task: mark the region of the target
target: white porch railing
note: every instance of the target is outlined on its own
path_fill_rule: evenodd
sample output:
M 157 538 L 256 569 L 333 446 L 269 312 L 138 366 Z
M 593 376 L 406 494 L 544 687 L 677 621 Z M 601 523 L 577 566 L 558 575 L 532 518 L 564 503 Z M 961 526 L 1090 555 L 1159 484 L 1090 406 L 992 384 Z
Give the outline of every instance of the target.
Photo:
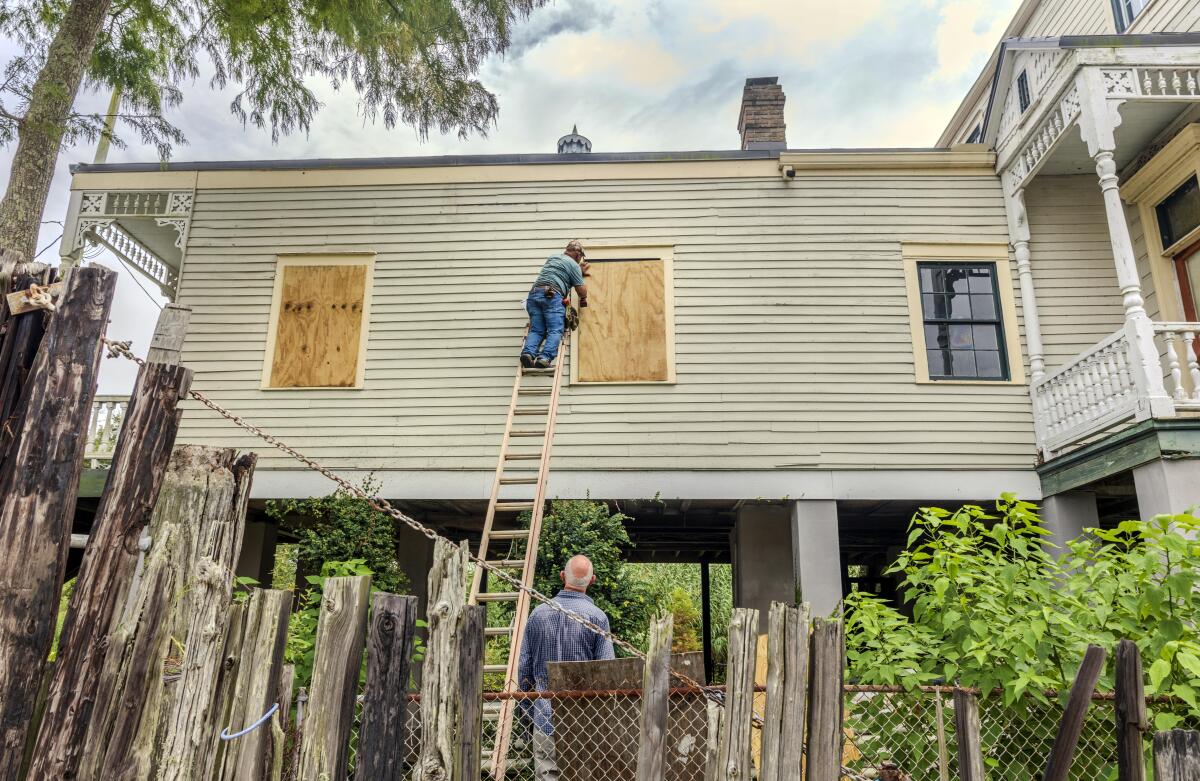
M 89 421 L 87 445 L 85 452 L 85 463 L 88 468 L 98 468 L 104 463 L 111 461 L 122 423 L 126 415 L 129 397 L 120 395 L 96 395 L 94 400 Z
M 1147 383 L 1138 379 L 1139 363 L 1134 356 L 1126 329 L 1124 327 L 1074 358 L 1061 368 L 1034 383 L 1031 388 L 1038 446 L 1047 458 L 1123 422 L 1148 418 L 1153 407 L 1145 390 Z M 1158 417 L 1170 417 L 1181 411 L 1200 411 L 1200 364 L 1196 350 L 1196 337 L 1200 335 L 1200 323 L 1154 323 L 1153 328 L 1159 354 L 1153 357 L 1152 364 L 1161 360 L 1164 383 L 1171 400 L 1165 412 L 1161 400 L 1156 407 Z

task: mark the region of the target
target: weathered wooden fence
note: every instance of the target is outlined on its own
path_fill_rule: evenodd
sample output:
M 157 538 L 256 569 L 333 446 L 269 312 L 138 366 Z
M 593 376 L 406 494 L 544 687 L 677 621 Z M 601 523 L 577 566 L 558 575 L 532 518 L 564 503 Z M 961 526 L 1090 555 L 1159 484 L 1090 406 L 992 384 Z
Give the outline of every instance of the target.
M 255 457 L 228 449 L 175 444 L 180 399 L 188 392 L 192 375 L 177 363 L 187 308 L 167 308 L 125 414 L 51 667 L 47 669 L 80 470 L 87 447 L 91 404 L 114 277 L 99 267 L 69 273 L 52 314 L 35 308 L 21 314 L 0 308 L 0 422 L 6 434 L 0 438 L 0 780 L 327 781 L 410 778 L 414 781 L 475 781 L 488 774 L 490 705 L 515 698 L 526 735 L 513 742 L 535 745 L 531 762 L 509 762 L 507 779 L 529 778 L 533 767 L 558 762 L 563 780 L 603 777 L 612 781 L 822 781 L 925 778 L 935 765 L 938 781 L 1029 778 L 1034 764 L 1045 781 L 1080 779 L 1079 760 L 1095 755 L 1095 686 L 1106 661 L 1104 649 L 1089 649 L 1067 702 L 1014 776 L 1008 775 L 995 749 L 1014 734 L 1008 722 L 997 732 L 976 692 L 935 690 L 932 728 L 895 704 L 912 693 L 847 686 L 842 622 L 809 617 L 808 608 L 774 604 L 767 619 L 766 661 L 758 657 L 759 613 L 737 608 L 730 623 L 727 685 L 699 687 L 678 673 L 689 662 L 671 655 L 671 619 L 654 622 L 646 660 L 604 663 L 622 682 L 594 691 L 484 692 L 485 609 L 465 604 L 468 548 L 438 539 L 429 584 L 428 630 L 419 694 L 410 690 L 416 619 L 414 598 L 371 592 L 369 577 L 331 578 L 323 586 L 311 683 L 291 705 L 294 673 L 283 661 L 293 598 L 289 592 L 256 589 L 239 597 L 233 587 Z M 1116 651 L 1117 691 L 1106 731 L 1120 781 L 1145 781 L 1147 717 L 1137 647 L 1122 641 Z M 1200 732 L 1154 734 L 1151 757 L 1159 781 L 1195 781 L 1200 775 Z M 901 758 L 890 741 L 898 735 L 914 749 Z M 908 719 L 889 734 L 883 716 Z M 638 669 L 640 685 L 625 684 Z

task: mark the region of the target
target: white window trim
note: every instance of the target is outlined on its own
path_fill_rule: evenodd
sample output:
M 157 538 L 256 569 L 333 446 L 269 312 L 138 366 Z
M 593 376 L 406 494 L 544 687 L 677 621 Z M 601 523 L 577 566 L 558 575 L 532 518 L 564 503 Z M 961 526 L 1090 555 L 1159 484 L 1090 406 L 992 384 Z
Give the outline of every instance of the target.
M 315 253 L 280 254 L 276 256 L 275 274 L 260 384 L 260 389 L 266 391 L 342 391 L 361 390 L 364 386 L 376 252 L 337 252 Z M 282 301 L 283 271 L 286 267 L 303 266 L 327 266 L 332 265 L 353 265 L 366 267 L 361 325 L 355 383 L 351 386 L 310 386 L 276 387 L 271 385 L 280 310 Z
M 572 339 L 570 354 L 570 384 L 584 386 L 643 385 L 668 385 L 676 383 L 676 350 L 674 276 L 673 272 L 674 244 L 636 243 L 589 240 L 584 239 L 583 243 L 588 261 L 618 260 L 635 258 L 661 260 L 664 265 L 664 307 L 667 373 L 667 380 L 593 381 L 579 381 L 579 363 L 575 356 L 579 339 Z M 587 310 L 583 309 L 580 314 L 582 319 L 587 317 Z
M 913 350 L 915 378 L 917 384 L 939 385 L 1006 386 L 1025 385 L 1026 381 L 1008 247 L 1006 244 L 945 243 L 947 244 L 906 242 L 901 244 L 903 269 L 908 303 L 911 338 Z M 996 270 L 996 281 L 1000 303 L 1009 380 L 932 379 L 929 374 L 924 333 L 924 320 L 917 269 L 920 262 L 946 262 L 955 260 L 974 263 L 994 262 Z

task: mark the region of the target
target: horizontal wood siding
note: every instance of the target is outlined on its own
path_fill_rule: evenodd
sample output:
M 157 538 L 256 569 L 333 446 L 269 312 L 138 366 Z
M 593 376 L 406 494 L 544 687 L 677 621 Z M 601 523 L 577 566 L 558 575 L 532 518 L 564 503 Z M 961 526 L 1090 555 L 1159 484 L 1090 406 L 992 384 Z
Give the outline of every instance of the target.
M 1103 203 L 1096 178 L 1091 175 L 1073 176 L 1042 176 L 1034 179 L 1026 191 L 1026 203 L 1031 235 L 1031 263 L 1038 300 L 1047 370 L 1052 372 L 1084 350 L 1119 329 L 1123 322 L 1123 312 Z
M 672 385 L 595 385 L 564 388 L 555 447 L 555 469 L 1027 468 L 1035 455 L 1027 389 L 1017 385 L 915 385 L 900 241 L 1006 242 L 1001 190 L 993 177 L 896 175 L 804 177 L 786 185 L 775 178 L 393 186 L 198 191 L 179 299 L 194 309 L 183 358 L 196 372 L 195 387 L 333 467 L 383 469 L 493 469 L 525 317 L 522 300 L 543 259 L 571 238 L 674 244 L 677 382 Z M 364 389 L 260 391 L 276 252 L 361 251 L 377 251 Z M 180 441 L 249 447 L 255 443 L 206 411 L 192 409 L 186 416 Z M 273 451 L 262 450 L 262 468 L 291 466 Z
M 1032 37 L 1066 35 L 1110 34 L 1116 32 L 1111 0 L 1044 0 L 1017 35 L 1024 37 Z
M 1128 32 L 1135 33 L 1170 32 L 1190 32 L 1200 30 L 1200 5 L 1193 0 L 1153 0 L 1134 21 Z

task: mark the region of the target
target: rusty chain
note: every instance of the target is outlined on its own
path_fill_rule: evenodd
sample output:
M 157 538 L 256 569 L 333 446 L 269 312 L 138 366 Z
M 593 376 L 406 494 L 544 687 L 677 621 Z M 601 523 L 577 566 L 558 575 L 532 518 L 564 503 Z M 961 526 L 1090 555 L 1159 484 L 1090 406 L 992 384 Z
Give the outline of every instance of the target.
M 311 458 L 301 453 L 264 430 L 223 407 L 198 391 L 189 389 L 188 396 L 222 417 L 327 478 L 344 490 L 364 501 L 372 508 L 401 522 L 432 541 L 440 540 L 455 546 L 452 541 L 407 515 L 382 498 L 371 496 L 362 489 Z M 537 589 L 525 585 L 502 569 L 492 566 L 484 559 L 468 550 L 469 559 L 475 564 L 572 621 L 605 638 L 635 658 L 645 660 L 646 655 L 630 643 L 579 614 L 567 609 Z M 683 673 L 670 669 L 670 675 L 683 683 L 702 692 L 706 699 L 721 707 L 725 705 L 724 691 L 701 683 Z M 124 357 L 143 367 L 147 361 L 132 353 L 132 341 L 117 341 L 102 337 L 109 358 Z M 868 781 L 866 778 L 843 766 L 842 773 L 854 781 Z M 757 713 L 752 712 L 752 725 L 760 730 L 764 722 Z M 846 736 L 853 744 L 853 737 Z

